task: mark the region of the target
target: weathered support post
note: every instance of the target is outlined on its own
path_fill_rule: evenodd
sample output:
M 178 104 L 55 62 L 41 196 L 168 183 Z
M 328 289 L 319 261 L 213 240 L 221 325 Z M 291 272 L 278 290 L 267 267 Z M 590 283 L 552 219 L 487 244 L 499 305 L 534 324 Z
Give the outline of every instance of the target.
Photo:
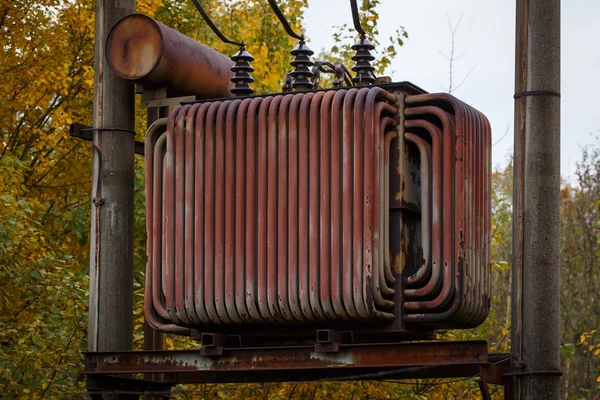
M 133 312 L 133 251 L 134 163 L 134 84 L 118 77 L 108 68 L 105 58 L 105 43 L 107 35 L 116 22 L 125 16 L 135 12 L 135 0 L 96 0 L 94 121 L 92 197 L 93 199 L 91 229 L 90 283 L 88 345 L 90 351 L 107 351 L 128 350 L 132 348 Z
M 516 42 L 514 176 L 513 191 L 513 262 L 512 285 L 512 351 L 516 358 L 515 364 L 523 374 L 516 379 L 515 395 L 517 399 L 559 399 L 560 359 L 559 347 L 560 244 L 560 0 L 517 0 Z

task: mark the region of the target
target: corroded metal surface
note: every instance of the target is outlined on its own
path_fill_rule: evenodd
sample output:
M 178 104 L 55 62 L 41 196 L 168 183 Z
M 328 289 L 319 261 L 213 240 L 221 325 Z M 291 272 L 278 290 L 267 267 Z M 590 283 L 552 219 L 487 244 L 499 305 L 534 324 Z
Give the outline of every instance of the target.
M 433 204 L 425 204 L 421 198 L 421 207 L 432 207 L 434 224 L 441 221 L 442 235 L 438 236 L 439 224 L 434 230 L 432 238 L 433 265 L 419 270 L 415 275 L 408 277 L 404 294 L 406 298 L 404 320 L 411 323 L 432 324 L 441 327 L 474 327 L 483 322 L 489 313 L 491 292 L 490 275 L 491 181 L 491 133 L 488 121 L 481 113 L 450 95 L 443 94 L 409 96 L 405 99 L 407 106 L 405 127 L 421 134 L 422 139 L 431 144 L 421 143 L 421 147 L 432 146 L 434 154 L 434 182 L 432 194 Z M 430 279 L 416 286 L 415 277 L 430 273 Z M 406 133 L 407 140 L 415 140 L 414 134 Z M 422 231 L 430 228 L 421 226 Z M 442 184 L 437 181 L 441 176 Z
M 490 295 L 489 236 L 491 211 L 490 128 L 485 116 L 449 95 L 416 95 L 400 86 L 368 87 L 199 102 L 172 109 L 164 130 L 151 130 L 146 141 L 148 208 L 147 312 L 154 326 L 164 331 L 220 333 L 265 337 L 256 326 L 268 327 L 271 334 L 290 335 L 284 324 L 300 322 L 310 337 L 318 329 L 415 333 L 442 327 L 464 328 L 479 325 L 489 312 Z
M 413 372 L 419 372 L 417 367 L 440 366 L 482 365 L 488 363 L 487 343 L 483 341 L 459 341 L 453 342 L 432 341 L 426 342 L 381 343 L 363 344 L 340 344 L 337 352 L 327 353 L 315 351 L 315 346 L 296 346 L 261 348 L 224 348 L 221 357 L 201 356 L 198 350 L 106 352 L 87 353 L 84 374 L 127 374 L 152 372 L 170 374 L 178 374 L 180 381 L 187 374 L 205 372 L 205 379 L 210 379 L 208 373 L 218 373 L 235 371 L 241 374 L 256 372 L 280 372 L 294 370 L 306 374 L 317 371 L 338 370 L 349 376 L 359 369 L 361 373 L 378 372 L 385 368 L 413 367 Z M 320 378 L 328 377 L 328 373 L 323 372 Z M 307 381 L 309 375 L 303 375 Z
M 389 260 L 389 235 L 385 227 L 389 217 L 385 166 L 392 140 L 397 137 L 395 96 L 380 88 L 371 88 L 273 96 L 199 103 L 176 108 L 171 111 L 165 132 L 159 138 L 156 129 L 147 137 L 148 157 L 147 163 L 149 232 L 147 280 L 151 283 L 152 303 L 159 318 L 156 328 L 172 330 L 173 325 L 191 327 L 226 324 L 380 320 L 393 320 L 395 281 Z
M 201 99 L 231 96 L 230 90 L 233 86 L 231 69 L 233 62 L 230 58 L 146 16 L 139 14 L 132 14 L 120 20 L 109 33 L 106 44 L 106 59 L 111 70 L 120 77 L 150 86 L 167 86 L 169 96 L 195 95 Z

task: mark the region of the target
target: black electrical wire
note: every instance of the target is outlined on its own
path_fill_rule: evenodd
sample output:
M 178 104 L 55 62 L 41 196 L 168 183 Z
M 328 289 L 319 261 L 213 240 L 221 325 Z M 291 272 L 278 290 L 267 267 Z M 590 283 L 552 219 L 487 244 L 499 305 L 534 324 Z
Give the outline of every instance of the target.
M 278 6 L 275 0 L 268 0 L 269 3 L 271 7 L 283 26 L 288 35 L 301 41 L 304 41 L 304 37 L 295 33 L 292 29 L 287 20 Z M 197 0 L 192 0 L 195 1 Z
M 356 0 L 350 0 L 353 21 L 355 29 L 361 36 L 366 36 L 366 32 L 362 29 L 360 21 L 360 17 Z
M 245 45 L 243 41 L 241 42 L 232 41 L 223 35 L 210 18 L 201 5 L 198 0 L 192 0 L 192 2 L 206 23 L 222 42 L 229 44 L 236 45 L 241 47 Z

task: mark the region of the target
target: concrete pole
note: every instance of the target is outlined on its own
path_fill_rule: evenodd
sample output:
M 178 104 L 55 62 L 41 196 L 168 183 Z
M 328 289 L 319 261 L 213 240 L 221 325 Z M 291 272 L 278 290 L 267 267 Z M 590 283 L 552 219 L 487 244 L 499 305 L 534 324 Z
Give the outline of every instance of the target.
M 516 399 L 559 399 L 560 337 L 560 170 L 560 0 L 517 0 L 515 138 L 513 246 L 513 294 L 512 335 L 513 353 L 517 358 L 516 365 L 524 373 L 516 382 Z
M 110 30 L 118 20 L 135 12 L 135 0 L 96 0 L 94 124 L 94 149 L 93 160 L 91 242 L 88 347 L 90 351 L 109 351 L 128 350 L 132 348 L 133 316 L 133 254 L 134 220 L 133 216 L 134 198 L 134 136 L 131 132 L 134 128 L 134 89 L 133 84 L 118 77 L 111 72 L 105 60 L 105 40 Z M 121 128 L 125 131 L 114 131 Z

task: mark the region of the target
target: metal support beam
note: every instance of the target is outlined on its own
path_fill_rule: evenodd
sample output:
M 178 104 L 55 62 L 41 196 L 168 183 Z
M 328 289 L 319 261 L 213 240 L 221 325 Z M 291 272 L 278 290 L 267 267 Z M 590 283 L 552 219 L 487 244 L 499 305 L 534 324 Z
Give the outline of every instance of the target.
M 93 158 L 91 242 L 88 346 L 91 351 L 107 351 L 128 350 L 132 348 L 133 314 L 133 266 L 134 148 L 134 95 L 134 84 L 118 77 L 109 70 L 105 58 L 105 41 L 108 33 L 115 23 L 125 16 L 135 12 L 135 0 L 96 0 L 94 120 L 93 141 L 94 145 Z
M 560 355 L 559 351 L 560 239 L 560 55 L 560 0 L 517 0 L 516 49 L 515 139 L 513 211 L 512 337 L 513 353 L 517 359 L 515 366 L 523 371 L 513 374 L 516 378 L 515 394 L 517 399 L 559 399 Z
M 198 350 L 105 352 L 86 353 L 84 374 L 91 376 L 143 373 L 164 373 L 166 380 L 181 383 L 295 381 L 304 381 L 330 379 L 344 379 L 348 380 L 367 379 L 441 377 L 466 377 L 479 375 L 479 366 L 493 362 L 500 364 L 510 358 L 505 355 L 501 360 L 493 361 L 488 357 L 487 343 L 483 341 L 455 342 L 432 341 L 370 344 L 339 344 L 338 352 L 318 352 L 314 346 L 286 346 L 266 348 L 224 348 L 221 356 L 202 355 Z

